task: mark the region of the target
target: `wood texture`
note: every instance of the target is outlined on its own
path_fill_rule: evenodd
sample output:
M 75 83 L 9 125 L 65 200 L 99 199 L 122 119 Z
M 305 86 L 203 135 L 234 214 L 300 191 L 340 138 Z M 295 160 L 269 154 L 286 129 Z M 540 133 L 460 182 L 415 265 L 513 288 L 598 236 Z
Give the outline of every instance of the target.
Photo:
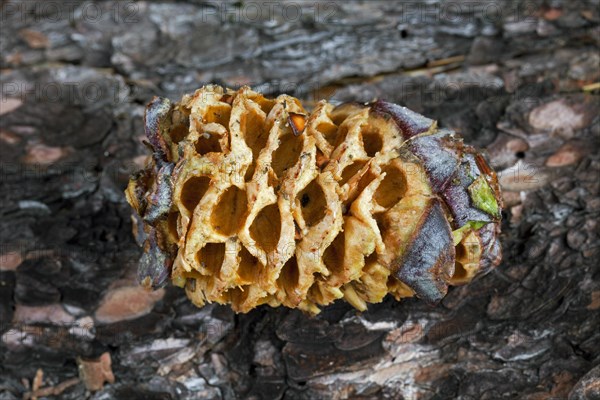
M 459 1 L 454 2 L 330 1 L 237 2 L 189 1 L 137 2 L 3 1 L 0 49 L 2 95 L 0 109 L 0 399 L 56 393 L 63 398 L 227 399 L 234 398 L 494 399 L 599 398 L 600 288 L 598 221 L 600 210 L 599 104 L 600 20 L 596 1 Z M 226 307 L 193 308 L 180 289 L 171 287 L 148 295 L 132 282 L 141 252 L 131 233 L 130 210 L 122 194 L 130 173 L 138 169 L 147 151 L 141 141 L 143 106 L 155 95 L 177 98 L 209 81 L 230 86 L 249 84 L 271 95 L 286 92 L 311 102 L 320 99 L 369 101 L 378 98 L 402 104 L 461 132 L 467 142 L 486 149 L 492 164 L 500 170 L 506 205 L 503 226 L 504 261 L 498 269 L 469 285 L 452 289 L 439 307 L 432 308 L 415 299 L 399 303 L 390 298 L 361 314 L 340 302 L 313 319 L 295 311 L 263 307 L 245 315 L 235 315 Z M 87 376 L 110 382 L 98 392 L 88 392 Z M 80 363 L 101 367 L 76 383 Z

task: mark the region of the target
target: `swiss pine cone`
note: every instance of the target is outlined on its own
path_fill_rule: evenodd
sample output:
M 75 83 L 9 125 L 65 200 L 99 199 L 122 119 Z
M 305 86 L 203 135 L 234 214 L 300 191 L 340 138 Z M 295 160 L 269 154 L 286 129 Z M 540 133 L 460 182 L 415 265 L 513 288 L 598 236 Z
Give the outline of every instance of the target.
M 286 95 L 268 99 L 246 87 L 234 91 L 208 85 L 174 104 L 164 98 L 154 98 L 146 108 L 145 131 L 153 156 L 145 168 L 132 177 L 125 194 L 134 211 L 134 230 L 144 249 L 138 272 L 141 283 L 148 288 L 162 287 L 169 280 L 185 289 L 190 299 L 199 307 L 208 302 L 230 304 L 236 312 L 246 312 L 261 304 L 282 305 L 318 314 L 320 307 L 342 298 L 360 310 L 383 299 L 388 292 L 398 299 L 414 295 L 433 304 L 445 296 L 449 285 L 468 283 L 474 276 L 489 271 L 501 261 L 499 238 L 501 199 L 497 178 L 482 156 L 451 130 L 437 128 L 436 122 L 395 104 L 378 101 L 368 104 L 346 104 L 335 106 L 322 100 L 310 114 L 297 99 Z

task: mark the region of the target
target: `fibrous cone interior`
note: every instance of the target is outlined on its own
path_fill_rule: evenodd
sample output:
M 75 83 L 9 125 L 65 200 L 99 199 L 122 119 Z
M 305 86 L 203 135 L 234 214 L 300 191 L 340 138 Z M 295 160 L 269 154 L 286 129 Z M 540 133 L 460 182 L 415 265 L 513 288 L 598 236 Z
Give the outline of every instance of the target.
M 381 101 L 368 104 L 346 104 L 335 106 L 323 100 L 309 114 L 296 98 L 285 95 L 270 100 L 246 87 L 233 91 L 210 85 L 184 97 L 178 104 L 156 97 L 146 109 L 145 130 L 154 155 L 144 170 L 132 177 L 125 195 L 136 211 L 136 233 L 145 243 L 145 252 L 140 263 L 139 279 L 148 287 L 161 287 L 169 276 L 174 284 L 184 287 L 189 297 L 198 307 L 210 302 L 230 304 L 236 312 L 246 312 L 261 304 L 299 308 L 312 314 L 339 298 L 345 300 L 361 311 L 389 294 L 398 299 L 415 295 L 435 304 L 446 294 L 448 286 L 466 283 L 479 273 L 488 271 L 500 262 L 499 232 L 500 198 L 496 177 L 483 158 L 452 131 L 437 128 L 435 122 L 405 108 Z

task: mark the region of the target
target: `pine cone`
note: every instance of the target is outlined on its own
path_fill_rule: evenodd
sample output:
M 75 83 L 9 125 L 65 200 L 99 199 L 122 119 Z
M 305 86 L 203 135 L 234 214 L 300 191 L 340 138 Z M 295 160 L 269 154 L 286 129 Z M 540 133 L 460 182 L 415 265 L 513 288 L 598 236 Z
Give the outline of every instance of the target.
M 370 303 L 380 302 L 389 292 L 397 299 L 414 295 L 433 304 L 445 296 L 448 286 L 463 284 L 500 263 L 501 252 L 498 238 L 501 214 L 501 198 L 496 176 L 481 155 L 450 130 L 436 128 L 436 122 L 395 104 L 379 101 L 369 104 L 344 104 L 336 107 L 322 100 L 310 114 L 298 100 L 285 94 L 270 100 L 246 87 L 234 91 L 208 85 L 174 104 L 164 98 L 155 98 L 147 107 L 144 126 L 153 157 L 144 169 L 132 177 L 125 194 L 134 211 L 134 232 L 145 248 L 139 267 L 139 281 L 149 289 L 164 286 L 170 277 L 174 284 L 185 288 L 190 299 L 199 307 L 210 301 L 230 305 L 236 312 L 246 312 L 261 304 L 299 308 L 310 313 L 319 313 L 320 307 L 342 298 L 361 311 Z

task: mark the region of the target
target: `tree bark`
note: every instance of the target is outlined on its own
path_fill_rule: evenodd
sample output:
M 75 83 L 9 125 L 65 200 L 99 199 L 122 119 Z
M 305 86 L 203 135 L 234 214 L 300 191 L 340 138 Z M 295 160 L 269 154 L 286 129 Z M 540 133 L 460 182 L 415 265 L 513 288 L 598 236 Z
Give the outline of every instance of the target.
M 600 394 L 600 284 L 598 218 L 600 211 L 599 24 L 600 16 L 594 0 L 572 2 L 510 1 L 401 2 L 382 1 L 248 2 L 178 1 L 144 2 L 39 1 L 2 1 L 0 137 L 0 335 L 0 399 L 55 395 L 65 398 L 210 398 L 303 399 L 330 398 L 399 399 L 598 398 Z M 129 174 L 140 168 L 146 149 L 142 142 L 144 105 L 156 94 L 174 99 L 210 82 L 236 87 L 246 83 L 267 94 L 290 93 L 312 104 L 320 99 L 366 101 L 378 98 L 402 104 L 462 133 L 467 142 L 484 149 L 501 176 L 505 205 L 502 240 L 504 261 L 496 270 L 466 286 L 453 288 L 438 307 L 430 307 L 415 299 L 397 302 L 389 298 L 361 313 L 338 301 L 313 318 L 295 310 L 263 308 L 237 316 L 228 307 L 213 305 L 198 309 L 190 304 L 182 290 L 172 287 L 150 294 L 136 287 L 133 277 L 142 251 L 132 238 L 131 211 L 123 196 Z

